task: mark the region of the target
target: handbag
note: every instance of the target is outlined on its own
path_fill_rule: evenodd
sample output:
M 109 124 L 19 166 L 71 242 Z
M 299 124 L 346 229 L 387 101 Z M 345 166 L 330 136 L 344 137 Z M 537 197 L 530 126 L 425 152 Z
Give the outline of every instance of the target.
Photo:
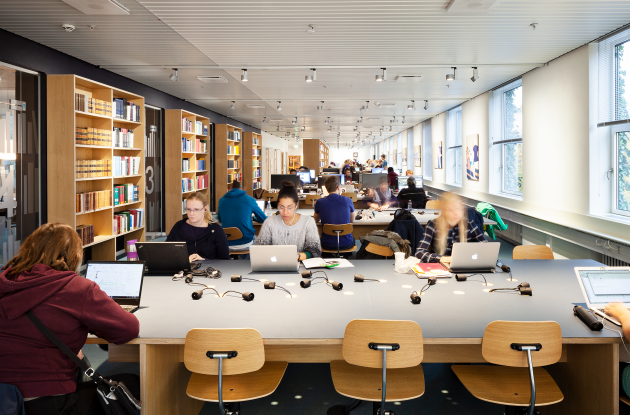
M 134 397 L 124 384 L 124 383 L 106 379 L 97 373 L 75 354 L 53 333 L 34 315 L 32 311 L 28 311 L 26 314 L 29 319 L 35 326 L 43 334 L 76 364 L 84 373 L 96 383 L 97 387 L 97 396 L 102 408 L 107 415 L 137 415 L 138 410 L 142 408 L 142 403 Z

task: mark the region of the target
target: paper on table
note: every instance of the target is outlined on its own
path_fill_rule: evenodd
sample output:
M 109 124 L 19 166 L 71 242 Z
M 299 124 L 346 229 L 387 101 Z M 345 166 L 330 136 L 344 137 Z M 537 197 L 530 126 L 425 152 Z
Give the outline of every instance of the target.
M 306 269 L 317 268 L 323 268 L 327 265 L 338 263 L 339 264 L 333 268 L 349 268 L 355 266 L 351 262 L 346 259 L 342 258 L 334 258 L 330 259 L 316 258 L 312 258 L 301 261 Z

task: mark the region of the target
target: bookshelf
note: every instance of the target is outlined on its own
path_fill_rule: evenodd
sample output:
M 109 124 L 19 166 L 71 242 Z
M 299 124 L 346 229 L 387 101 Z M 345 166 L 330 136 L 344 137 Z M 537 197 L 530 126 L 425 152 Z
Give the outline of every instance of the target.
M 116 244 L 124 246 L 129 239 L 144 240 L 146 215 L 145 209 L 144 142 L 145 126 L 144 97 L 75 75 L 48 75 L 47 80 L 47 98 L 48 124 L 47 128 L 48 190 L 48 221 L 65 223 L 77 229 L 86 226 L 93 226 L 92 239 L 84 243 L 84 248 L 90 247 L 92 260 L 116 260 Z M 142 224 L 133 227 L 131 218 L 137 221 L 142 214 Z M 127 221 L 126 227 L 117 232 L 114 228 L 124 224 L 118 218 Z M 117 193 L 121 198 L 115 199 Z
M 289 169 L 293 169 L 297 170 L 302 165 L 301 162 L 301 156 L 288 156 L 289 164 Z
M 310 169 L 315 170 L 318 175 L 321 173 L 323 168 L 328 167 L 329 161 L 329 148 L 324 142 L 318 139 L 307 139 L 303 141 L 303 147 L 304 165 Z
M 243 138 L 242 129 L 226 124 L 215 124 L 215 168 L 214 201 L 215 205 L 212 209 L 216 210 L 220 198 L 231 189 L 231 184 L 235 177 L 242 182 L 243 174 L 243 158 L 242 154 L 243 146 Z
M 209 183 L 210 173 L 210 123 L 208 118 L 193 113 L 178 109 L 170 109 L 165 111 L 165 228 L 168 233 L 173 225 L 185 216 L 185 208 L 184 201 L 188 196 L 197 191 L 203 192 L 210 201 L 210 187 Z
M 248 195 L 253 196 L 253 189 L 262 188 L 262 136 L 259 134 L 251 132 L 245 132 L 243 142 L 243 188 L 247 193 Z

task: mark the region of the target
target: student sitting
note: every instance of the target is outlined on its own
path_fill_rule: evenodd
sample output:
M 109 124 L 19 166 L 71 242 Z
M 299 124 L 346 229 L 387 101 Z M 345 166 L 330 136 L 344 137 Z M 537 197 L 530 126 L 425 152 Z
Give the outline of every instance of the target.
M 389 167 L 388 170 L 388 183 L 390 188 L 394 190 L 398 189 L 398 174 L 394 171 L 393 167 Z
M 347 169 L 344 176 L 344 180 L 345 184 L 352 184 L 352 172 L 349 168 L 348 171 Z
M 118 304 L 102 291 L 96 283 L 80 276 L 76 273 L 83 260 L 82 241 L 73 227 L 59 223 L 49 223 L 41 226 L 25 240 L 16 256 L 7 263 L 0 277 L 0 382 L 16 386 L 25 400 L 25 412 L 30 415 L 44 414 L 48 415 L 84 413 L 78 409 L 86 409 L 92 405 L 100 410 L 96 395 L 96 385 L 93 381 L 77 384 L 76 365 L 31 322 L 25 313 L 30 311 L 82 360 L 81 349 L 86 342 L 88 330 L 111 343 L 124 344 L 136 338 L 139 332 L 139 322 L 134 315 L 122 309 Z M 139 379 L 134 374 L 107 376 L 115 381 L 123 381 L 135 397 L 139 398 Z
M 186 241 L 190 262 L 201 260 L 230 259 L 227 237 L 221 226 L 212 219 L 212 216 L 208 210 L 208 205 L 206 197 L 203 193 L 198 192 L 189 196 L 186 202 L 186 210 L 188 219 L 183 219 L 179 221 L 174 225 L 166 239 L 167 242 L 182 241 Z
M 325 180 L 324 185 L 328 192 L 328 196 L 321 198 L 315 203 L 314 214 L 313 218 L 315 222 L 321 221 L 322 224 L 346 224 L 354 222 L 355 214 L 353 203 L 351 199 L 341 195 L 342 192 L 338 176 L 330 176 Z M 321 246 L 332 251 L 337 249 L 337 237 L 321 233 Z M 349 249 L 353 247 L 355 243 L 353 235 L 344 235 L 339 237 L 339 244 L 340 250 Z
M 388 184 L 387 178 L 383 177 L 382 176 L 379 187 L 372 190 L 371 196 L 372 200 L 369 204 L 370 208 L 381 211 L 388 209 L 390 205 L 395 204 L 393 200 L 393 196 Z
M 290 169 L 289 175 L 290 174 L 292 174 L 297 175 L 298 171 L 295 169 Z M 300 177 L 298 188 L 302 188 L 304 184 Z
M 437 219 L 429 221 L 425 228 L 424 235 L 416 252 L 416 256 L 424 263 L 433 262 L 450 263 L 450 255 L 452 251 L 453 243 L 458 241 L 455 239 L 459 237 L 459 242 L 486 242 L 482 232 L 474 223 L 467 218 L 466 209 L 459 196 L 453 193 L 443 193 L 441 198 L 442 204 L 442 213 Z
M 424 209 L 426 205 L 428 199 L 424 190 L 422 187 L 416 187 L 416 181 L 414 177 L 410 176 L 407 180 L 407 188 L 400 190 L 398 198 L 402 207 L 407 207 L 410 200 L 413 208 L 417 208 Z
M 373 160 L 369 159 L 368 159 L 365 164 L 364 168 L 370 168 L 370 169 L 375 167 L 375 164 Z
M 252 222 L 252 213 L 256 222 L 263 223 L 267 218 L 256 202 L 257 201 L 240 188 L 241 184 L 236 180 L 232 182 L 232 189 L 219 199 L 217 218 L 223 228 L 237 227 L 244 236 L 238 240 L 228 241 L 229 251 L 240 251 L 248 249 L 255 239 L 255 231 Z
M 621 303 L 617 302 L 613 302 L 606 305 L 605 309 L 605 313 L 610 316 L 617 319 L 622 325 L 622 330 L 626 341 L 630 341 L 630 311 Z
M 407 171 L 406 169 L 405 175 L 408 176 L 412 176 L 414 175 L 413 171 L 408 169 Z
M 302 216 L 296 212 L 298 204 L 298 195 L 293 183 L 284 180 L 281 185 L 283 186 L 278 195 L 278 207 L 279 215 L 273 215 L 267 218 L 262 225 L 258 236 L 254 245 L 296 245 L 298 250 L 298 261 L 313 257 L 321 257 L 321 246 L 317 227 L 312 217 L 308 216 Z

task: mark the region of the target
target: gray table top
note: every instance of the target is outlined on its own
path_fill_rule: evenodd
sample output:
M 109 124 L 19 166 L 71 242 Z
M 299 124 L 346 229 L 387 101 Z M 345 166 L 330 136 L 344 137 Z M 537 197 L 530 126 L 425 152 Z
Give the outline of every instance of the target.
M 342 339 L 347 323 L 354 319 L 380 319 L 413 320 L 421 325 L 424 338 L 481 338 L 487 324 L 495 320 L 538 321 L 554 320 L 561 325 L 563 338 L 619 337 L 617 333 L 608 331 L 592 332 L 572 314 L 572 305 L 584 302 L 573 267 L 601 265 L 591 260 L 511 260 L 505 262 L 512 267 L 513 275 L 519 281 L 507 282 L 508 274 L 501 272 L 485 275 L 492 287 L 483 286 L 479 276 L 470 278 L 477 281 L 457 282 L 454 278 L 432 286 L 422 297 L 422 304 L 412 305 L 409 296 L 415 290 L 420 290 L 425 282 L 410 274 L 398 274 L 393 271 L 393 260 L 354 260 L 355 267 L 327 270 L 329 279 L 343 282 L 343 291 L 335 291 L 324 283 L 316 284 L 307 289 L 300 288 L 299 283 L 302 279 L 298 273 L 251 273 L 250 261 L 205 261 L 223 273 L 220 279 L 196 278 L 194 281 L 213 286 L 221 293 L 227 290 L 254 292 L 256 298 L 251 302 L 242 301 L 241 296 L 217 298 L 212 291 L 206 290 L 201 300 L 191 300 L 191 293 L 201 287 L 188 285 L 181 281 L 172 281 L 170 277 L 145 277 L 140 308 L 135 315 L 140 320 L 140 338 L 183 338 L 191 328 L 255 328 L 267 339 Z M 230 282 L 231 274 L 239 274 L 245 277 L 272 280 L 286 288 L 295 296 L 291 299 L 283 290 L 265 290 L 261 282 Z M 484 289 L 503 287 L 514 287 L 524 280 L 531 284 L 533 292 L 531 297 L 508 293 L 488 293 Z M 368 278 L 388 280 L 386 282 L 352 282 L 355 272 Z
M 368 196 L 366 195 L 361 195 L 357 194 L 357 200 L 360 201 L 364 200 L 368 200 L 372 199 Z M 304 201 L 306 198 L 307 194 L 305 193 L 298 195 L 299 200 Z

